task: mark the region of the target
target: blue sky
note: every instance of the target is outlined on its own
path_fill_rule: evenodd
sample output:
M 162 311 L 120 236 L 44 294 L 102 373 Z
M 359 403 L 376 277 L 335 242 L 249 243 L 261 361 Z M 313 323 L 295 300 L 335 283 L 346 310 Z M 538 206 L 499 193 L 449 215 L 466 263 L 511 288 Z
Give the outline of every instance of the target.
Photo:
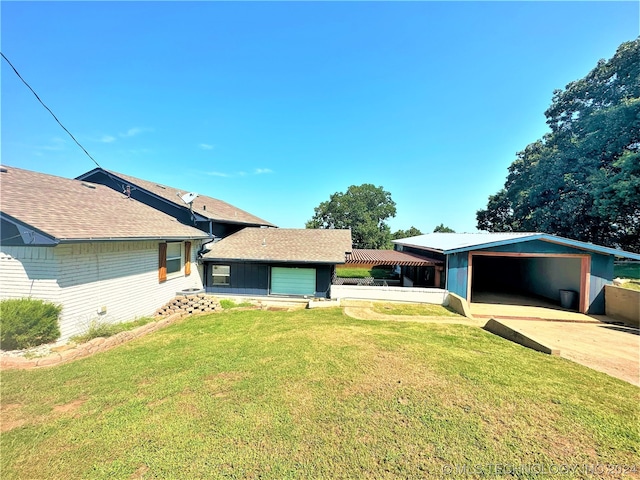
M 414 226 L 426 233 L 442 222 L 460 232 L 475 231 L 475 214 L 502 185 L 516 153 L 548 131 L 544 115 L 555 90 L 587 75 L 599 59 L 612 57 L 618 45 L 639 35 L 639 2 L 1 2 L 1 48 L 20 73 L 102 167 L 224 200 L 283 227 L 303 228 L 321 202 L 353 185 L 371 183 L 390 192 L 397 205 L 397 216 L 389 222 L 393 231 Z M 2 60 L 1 151 L 3 164 L 72 178 L 95 167 Z

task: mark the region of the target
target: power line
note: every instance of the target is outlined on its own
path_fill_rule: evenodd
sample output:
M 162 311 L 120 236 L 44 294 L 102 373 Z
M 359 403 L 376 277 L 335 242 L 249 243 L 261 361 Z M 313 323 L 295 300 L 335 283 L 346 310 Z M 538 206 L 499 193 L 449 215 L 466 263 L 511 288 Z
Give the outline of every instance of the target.
M 0 52 L 0 54 L 4 60 L 8 63 L 18 77 L 27 87 L 34 95 L 43 107 L 52 115 L 55 120 L 60 126 L 73 140 L 93 162 L 100 168 L 102 168 L 98 163 L 78 141 L 60 121 L 52 111 L 49 107 L 47 107 L 30 85 L 26 82 L 17 70 L 9 60 L 4 54 L 5 53 Z

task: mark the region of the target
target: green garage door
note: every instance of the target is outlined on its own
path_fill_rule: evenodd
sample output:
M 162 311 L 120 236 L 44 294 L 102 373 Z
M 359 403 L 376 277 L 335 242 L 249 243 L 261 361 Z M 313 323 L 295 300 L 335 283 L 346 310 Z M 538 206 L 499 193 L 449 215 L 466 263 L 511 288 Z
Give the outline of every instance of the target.
M 315 295 L 316 279 L 316 270 L 312 268 L 294 268 L 272 267 L 271 272 L 271 294 L 294 295 Z

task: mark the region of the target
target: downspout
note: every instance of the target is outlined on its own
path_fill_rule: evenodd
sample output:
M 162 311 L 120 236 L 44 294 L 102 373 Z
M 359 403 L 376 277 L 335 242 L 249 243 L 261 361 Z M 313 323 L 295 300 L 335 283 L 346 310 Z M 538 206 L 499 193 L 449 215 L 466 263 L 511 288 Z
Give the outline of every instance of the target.
M 208 285 L 208 268 L 207 264 L 202 261 L 203 256 L 206 251 L 206 246 L 219 240 L 213 235 L 212 230 L 212 222 L 210 219 L 209 224 L 209 236 L 210 240 L 202 243 L 200 248 L 197 253 L 197 259 L 198 263 L 202 263 L 203 269 L 203 276 L 202 281 L 205 292 Z

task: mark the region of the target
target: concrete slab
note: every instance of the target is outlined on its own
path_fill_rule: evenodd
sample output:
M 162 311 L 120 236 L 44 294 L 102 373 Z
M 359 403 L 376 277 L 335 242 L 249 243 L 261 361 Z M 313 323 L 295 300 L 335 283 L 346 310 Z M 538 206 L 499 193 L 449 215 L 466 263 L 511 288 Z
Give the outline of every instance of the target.
M 591 316 L 560 308 L 558 305 L 542 300 L 501 294 L 481 297 L 482 302 L 471 303 L 471 311 L 474 318 L 481 320 L 495 318 L 505 325 L 535 339 L 546 346 L 560 351 L 560 356 L 636 385 L 640 386 L 640 329 L 618 325 L 615 320 L 604 316 Z
M 636 385 L 640 387 L 640 330 L 597 321 L 579 322 L 554 321 L 549 319 L 539 320 L 517 319 L 500 319 L 501 323 L 531 336 L 550 348 L 560 350 L 560 356 Z

